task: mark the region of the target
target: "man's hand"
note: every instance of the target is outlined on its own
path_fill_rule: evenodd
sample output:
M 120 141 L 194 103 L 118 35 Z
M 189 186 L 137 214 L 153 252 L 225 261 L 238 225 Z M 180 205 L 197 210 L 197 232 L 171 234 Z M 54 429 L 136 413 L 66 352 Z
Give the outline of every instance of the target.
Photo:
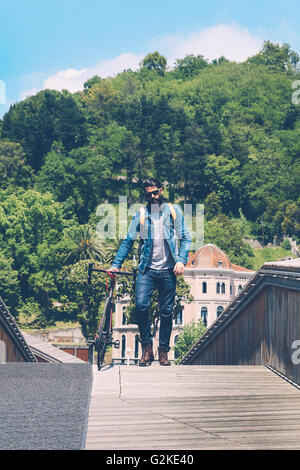
M 118 271 L 118 268 L 114 267 L 112 267 L 107 270 L 110 272 L 114 272 Z
M 174 272 L 176 276 L 179 275 L 183 274 L 184 270 L 184 264 L 181 262 L 177 262 L 174 267 Z

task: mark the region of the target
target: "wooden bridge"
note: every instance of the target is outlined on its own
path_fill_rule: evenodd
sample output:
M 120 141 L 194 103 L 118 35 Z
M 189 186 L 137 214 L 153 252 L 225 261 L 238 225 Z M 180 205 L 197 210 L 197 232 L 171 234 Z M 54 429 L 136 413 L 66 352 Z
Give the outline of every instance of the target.
M 145 450 L 166 449 L 240 450 L 251 449 L 300 449 L 300 390 L 264 366 L 181 366 L 162 367 L 154 363 L 151 367 L 143 368 L 136 366 L 115 366 L 99 371 L 95 368 L 86 439 L 86 449 Z
M 277 263 L 266 263 L 214 323 L 196 343 L 177 366 L 161 367 L 156 363 L 145 369 L 137 366 L 114 366 L 101 371 L 94 370 L 94 380 L 90 405 L 86 441 L 87 449 L 233 449 L 300 449 L 300 362 L 297 351 L 300 347 L 300 258 Z

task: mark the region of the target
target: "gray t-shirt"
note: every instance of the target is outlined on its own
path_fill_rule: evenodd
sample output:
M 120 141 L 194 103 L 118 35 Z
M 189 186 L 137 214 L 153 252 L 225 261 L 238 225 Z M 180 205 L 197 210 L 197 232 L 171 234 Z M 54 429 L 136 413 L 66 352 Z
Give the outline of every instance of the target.
M 163 226 L 163 213 L 162 209 L 159 205 L 153 204 L 151 206 L 151 214 L 153 222 L 153 235 L 152 246 L 149 258 L 149 262 L 148 266 L 152 269 L 161 270 L 173 269 L 175 262 L 170 250 L 170 248 L 166 239 L 164 239 Z

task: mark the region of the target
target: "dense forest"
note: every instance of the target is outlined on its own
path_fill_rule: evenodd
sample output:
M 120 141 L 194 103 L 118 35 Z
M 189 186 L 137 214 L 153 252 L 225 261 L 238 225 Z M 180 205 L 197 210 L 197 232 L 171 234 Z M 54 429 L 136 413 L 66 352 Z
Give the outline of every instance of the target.
M 95 234 L 96 207 L 105 201 L 117 205 L 120 195 L 127 195 L 129 204 L 142 201 L 141 180 L 149 176 L 162 180 L 169 200 L 178 203 L 203 203 L 205 212 L 205 242 L 214 242 L 228 253 L 233 262 L 251 267 L 251 248 L 242 239 L 247 234 L 266 244 L 287 235 L 300 239 L 300 106 L 293 97 L 295 82 L 300 79 L 298 54 L 287 44 L 279 45 L 266 41 L 258 54 L 241 63 L 230 62 L 224 56 L 209 62 L 202 56 L 189 55 L 177 61 L 171 69 L 166 60 L 158 51 L 146 55 L 137 71 L 125 70 L 117 76 L 103 79 L 96 75 L 85 83 L 82 91 L 76 92 L 45 90 L 12 105 L 0 122 L 0 287 L 0 294 L 18 320 L 27 323 L 32 316 L 41 324 L 60 318 L 74 319 L 91 314 L 104 296 L 103 279 L 92 285 L 95 306 L 87 305 L 91 300 L 83 283 L 82 264 L 88 259 L 97 259 L 108 265 L 118 245 L 118 240 L 102 243 Z

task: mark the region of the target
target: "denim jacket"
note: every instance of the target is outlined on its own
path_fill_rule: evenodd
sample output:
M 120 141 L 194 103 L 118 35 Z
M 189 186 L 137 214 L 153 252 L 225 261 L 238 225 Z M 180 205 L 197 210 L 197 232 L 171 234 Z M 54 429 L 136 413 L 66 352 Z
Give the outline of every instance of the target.
M 148 264 L 151 251 L 153 236 L 153 226 L 151 214 L 151 204 L 145 207 L 145 218 L 143 226 L 140 223 L 140 211 L 136 212 L 131 221 L 128 232 L 119 249 L 111 266 L 120 269 L 124 261 L 138 236 L 140 236 L 140 252 L 138 270 L 142 273 L 144 273 Z M 170 208 L 164 201 L 161 206 L 162 211 L 164 236 L 168 244 L 175 263 L 181 262 L 185 265 L 188 259 L 188 254 L 192 238 L 185 221 L 180 207 L 174 204 L 173 206 L 176 212 L 176 218 L 174 221 L 171 213 Z M 180 240 L 180 247 L 178 241 L 178 240 Z

